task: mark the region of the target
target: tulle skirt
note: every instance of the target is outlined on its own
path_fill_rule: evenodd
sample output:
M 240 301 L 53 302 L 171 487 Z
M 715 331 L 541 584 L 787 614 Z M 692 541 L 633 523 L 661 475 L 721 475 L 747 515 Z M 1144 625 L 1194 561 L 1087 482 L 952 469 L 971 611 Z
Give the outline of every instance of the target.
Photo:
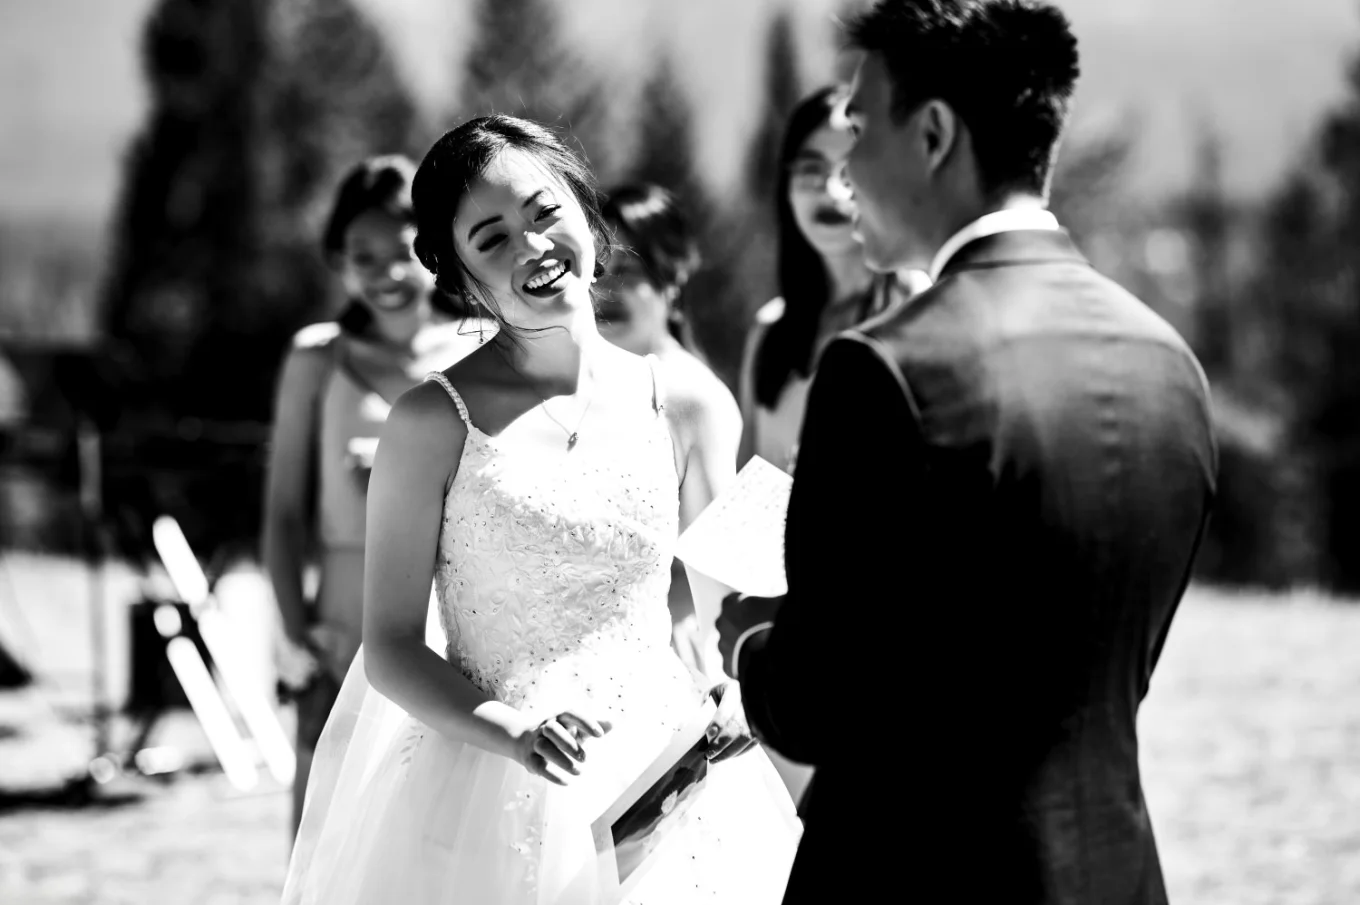
M 587 762 L 569 787 L 559 787 L 529 773 L 516 762 L 430 730 L 373 689 L 366 681 L 362 649 L 353 664 L 319 743 L 283 896 L 288 905 L 351 905 L 461 903 L 477 905 L 617 905 L 617 888 L 597 855 L 591 825 L 668 745 L 674 729 L 660 721 L 634 720 L 587 744 Z M 626 901 L 651 904 L 703 902 L 777 905 L 781 900 L 801 830 L 785 785 L 760 748 L 713 766 L 679 829 L 665 838 Z

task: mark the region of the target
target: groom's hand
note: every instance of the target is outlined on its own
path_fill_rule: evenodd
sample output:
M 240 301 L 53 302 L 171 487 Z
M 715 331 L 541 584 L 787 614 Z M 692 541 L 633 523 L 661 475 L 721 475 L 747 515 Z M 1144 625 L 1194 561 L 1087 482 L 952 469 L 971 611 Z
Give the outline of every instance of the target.
M 719 649 L 722 659 L 724 671 L 730 676 L 737 677 L 737 664 L 734 659 L 737 641 L 746 631 L 764 623 L 773 622 L 784 598 L 767 598 L 743 595 L 734 591 L 724 599 L 721 613 L 716 623 L 719 636 Z
M 710 762 L 717 763 L 745 752 L 756 743 L 746 719 L 740 693 L 739 683 L 735 681 L 726 681 L 715 686 L 708 692 L 718 706 L 707 732 L 708 747 L 705 753 Z

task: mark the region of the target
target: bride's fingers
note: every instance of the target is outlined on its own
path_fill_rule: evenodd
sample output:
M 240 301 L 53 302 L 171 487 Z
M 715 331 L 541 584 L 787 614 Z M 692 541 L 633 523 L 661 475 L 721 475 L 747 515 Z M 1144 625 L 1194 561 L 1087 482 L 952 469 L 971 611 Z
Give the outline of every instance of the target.
M 585 756 L 584 751 L 571 732 L 559 722 L 554 720 L 546 723 L 541 729 L 542 733 L 562 751 L 579 761 L 583 761 Z
M 570 756 L 559 748 L 555 742 L 546 736 L 540 735 L 534 745 L 534 751 L 548 763 L 572 775 L 579 775 L 580 772 Z
M 563 726 L 579 728 L 594 737 L 602 737 L 610 728 L 608 721 L 597 721 L 573 712 L 564 712 L 556 718 Z
M 566 786 L 565 781 L 550 770 L 546 761 L 541 755 L 536 755 L 532 760 L 533 768 L 532 772 L 559 786 Z

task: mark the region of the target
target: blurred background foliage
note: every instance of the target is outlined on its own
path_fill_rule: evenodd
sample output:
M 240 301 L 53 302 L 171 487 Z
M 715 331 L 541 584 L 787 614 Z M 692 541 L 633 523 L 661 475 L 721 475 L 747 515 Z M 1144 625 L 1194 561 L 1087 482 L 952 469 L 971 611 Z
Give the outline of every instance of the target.
M 81 413 L 102 432 L 109 465 L 102 479 L 113 514 L 134 527 L 161 510 L 175 514 L 197 548 L 253 550 L 260 513 L 262 453 L 282 351 L 297 328 L 333 314 L 340 299 L 317 248 L 322 219 L 340 171 L 365 154 L 402 151 L 417 159 L 437 135 L 463 118 L 493 110 L 529 115 L 570 132 L 606 187 L 624 180 L 653 179 L 678 190 L 703 236 L 705 265 L 686 292 L 700 342 L 722 377 L 734 380 L 746 325 L 757 307 L 773 295 L 773 184 L 778 145 L 786 115 L 800 97 L 829 78 L 834 49 L 809 60 L 800 26 L 786 4 L 762 5 L 758 100 L 734 180 L 710 179 L 697 127 L 704 113 L 681 75 L 688 61 L 663 40 L 628 79 L 574 41 L 561 4 L 547 0 L 476 0 L 463 5 L 468 49 L 449 67 L 445 97 L 418 89 L 366 3 L 344 0 L 154 0 L 142 29 L 141 60 L 149 100 L 144 122 L 124 155 L 118 201 L 110 222 L 0 221 L 0 417 L 8 427 L 5 480 L 0 481 L 0 524 L 8 546 L 73 545 L 71 452 L 54 472 L 24 462 L 62 444 L 39 436 L 44 428 L 64 436 Z M 1342 592 L 1360 591 L 1360 565 L 1349 553 L 1360 539 L 1360 199 L 1360 61 L 1358 56 L 1340 100 L 1314 125 L 1279 184 L 1247 199 L 1225 187 L 1223 141 L 1211 117 L 1201 117 L 1191 153 L 1194 171 L 1182 187 L 1151 193 L 1130 177 L 1145 138 L 1137 116 L 1074 132 L 1061 151 L 1052 205 L 1096 266 L 1127 286 L 1181 330 L 1201 357 L 1213 387 L 1221 452 L 1221 498 L 1199 565 L 1206 580 L 1277 588 L 1317 583 Z M 822 41 L 835 47 L 829 20 Z

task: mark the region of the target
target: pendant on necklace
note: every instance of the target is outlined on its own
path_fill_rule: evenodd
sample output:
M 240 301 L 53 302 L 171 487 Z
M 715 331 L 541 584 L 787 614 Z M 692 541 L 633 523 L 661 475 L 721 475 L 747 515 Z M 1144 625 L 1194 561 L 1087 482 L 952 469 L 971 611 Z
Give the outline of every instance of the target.
M 567 445 L 568 452 L 572 450 L 576 444 L 578 439 L 578 434 L 575 431 L 568 436 Z

